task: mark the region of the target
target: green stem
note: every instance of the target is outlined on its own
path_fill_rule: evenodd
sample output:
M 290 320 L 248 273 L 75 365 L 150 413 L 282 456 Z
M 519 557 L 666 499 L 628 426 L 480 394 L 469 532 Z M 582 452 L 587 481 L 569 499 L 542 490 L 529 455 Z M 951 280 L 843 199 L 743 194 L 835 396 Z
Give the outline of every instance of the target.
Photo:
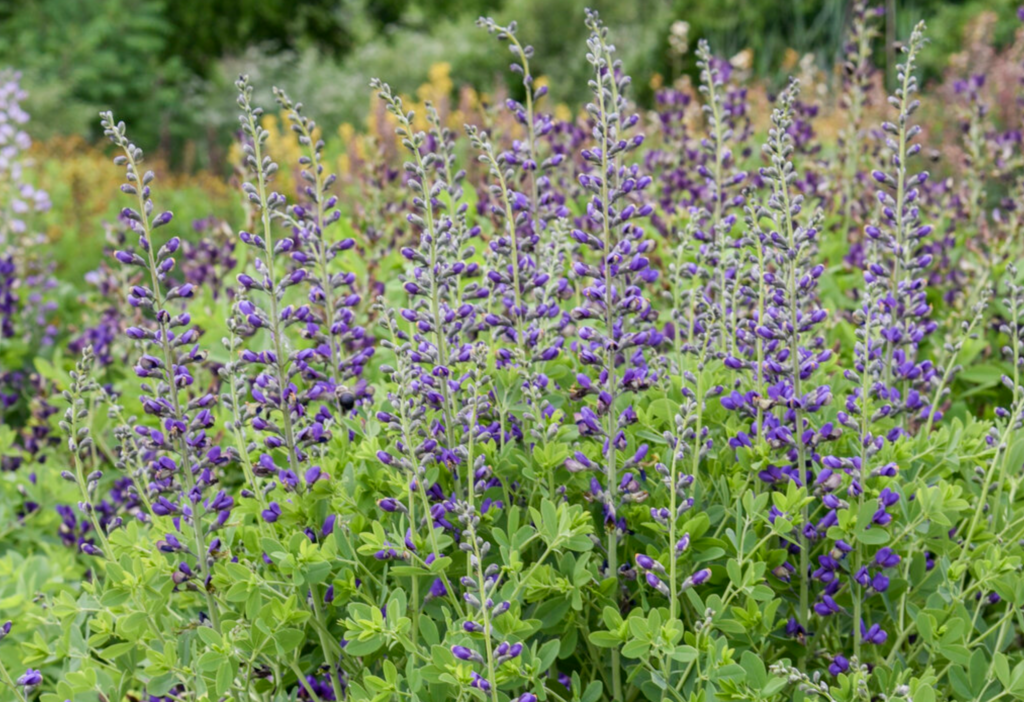
M 488 676 L 492 702 L 498 702 L 497 682 L 492 640 L 492 628 L 490 618 L 490 609 L 487 604 L 487 583 L 484 573 L 477 537 L 476 528 L 472 522 L 476 518 L 475 514 L 470 514 L 470 538 L 476 563 L 476 567 L 478 583 L 478 590 L 481 600 L 480 610 L 483 621 L 482 623 L 487 660 Z
M 9 674 L 4 664 L 0 660 L 0 675 L 1 673 L 5 684 L 14 694 L 20 702 L 27 702 L 27 698 L 22 694 L 19 688 Z
M 713 137 L 714 141 L 714 164 L 713 168 L 715 187 L 715 201 L 711 229 L 719 248 L 720 258 L 718 268 L 719 285 L 718 298 L 720 310 L 720 319 L 721 349 L 728 354 L 730 348 L 727 319 L 726 290 L 726 267 L 723 260 L 725 253 L 724 241 L 718 239 L 724 232 L 719 231 L 723 208 L 722 153 L 725 147 L 725 141 L 721 113 L 720 99 L 715 89 L 715 73 L 709 62 L 707 67 L 708 77 L 707 85 L 708 91 L 708 102 L 710 106 L 714 123 Z
M 601 160 L 601 199 L 605 207 L 601 220 L 604 246 L 602 252 L 605 295 L 604 303 L 606 343 L 605 355 L 606 389 L 611 398 L 606 409 L 606 435 L 608 442 L 605 468 L 609 509 L 614 507 L 613 495 L 617 485 L 616 449 L 612 441 L 614 434 L 614 409 L 617 387 L 615 363 L 615 352 L 612 346 L 613 324 L 613 284 L 609 262 L 612 255 L 612 237 L 610 228 L 608 207 L 609 201 L 608 174 L 609 170 L 608 151 L 610 126 L 603 84 L 604 77 L 598 72 L 596 89 L 600 123 L 602 127 Z M 617 533 L 614 517 L 607 536 L 608 575 L 614 580 L 613 601 L 617 610 L 619 601 Z M 622 700 L 620 652 L 617 646 L 611 649 L 613 690 L 613 699 L 618 702 Z M 614 88 L 614 75 L 610 75 L 610 80 Z M 607 65 L 610 72 L 612 64 L 608 59 Z
M 1009 447 L 1007 446 L 1000 470 L 1000 476 L 995 488 L 994 511 L 993 518 L 995 531 L 999 533 L 1003 524 L 1003 513 L 1002 494 L 1007 475 Z M 1020 389 L 1020 345 L 1019 334 L 1014 334 L 1010 340 L 1013 356 L 1013 389 L 1015 404 L 1020 405 L 1024 400 L 1024 395 Z M 1019 296 L 1014 293 L 1010 293 L 1012 318 L 1015 322 L 1020 319 L 1020 311 L 1018 307 Z M 1020 415 L 1018 411 L 1008 419 L 1008 427 L 1017 421 Z M 1012 508 L 1012 501 L 1005 506 L 1008 513 Z
M 905 181 L 907 156 L 907 122 L 909 117 L 906 108 L 910 101 L 909 92 L 913 56 L 911 55 L 905 67 L 902 88 L 902 103 L 899 119 L 897 185 L 897 192 L 894 210 L 896 219 L 896 234 L 897 246 L 894 258 L 894 270 L 892 278 L 893 292 L 896 299 L 900 300 L 909 290 L 910 281 L 901 281 L 901 276 L 911 271 L 903 271 L 902 260 L 907 244 L 905 235 L 906 227 L 904 223 L 905 195 L 906 185 Z M 889 359 L 885 365 L 885 385 L 889 386 L 891 382 L 892 365 L 891 361 L 895 345 L 889 341 Z M 900 291 L 900 282 L 906 282 L 905 290 Z M 901 411 L 900 423 L 902 427 L 904 419 Z M 909 338 L 909 334 L 904 334 L 904 338 Z M 906 399 L 905 392 L 902 399 Z
M 253 140 L 253 150 L 263 233 L 266 273 L 269 284 L 271 335 L 276 357 L 275 368 L 279 394 L 278 406 L 281 416 L 290 469 L 297 475 L 302 474 L 297 464 L 297 459 L 293 424 L 288 400 L 286 396 L 288 379 L 285 368 L 285 360 L 278 297 L 278 286 L 275 272 L 274 257 L 274 243 L 272 233 L 271 218 L 267 196 L 267 178 L 262 163 L 262 149 L 255 117 L 251 110 L 247 110 L 247 117 Z
M 677 564 L 676 543 L 677 479 L 677 447 L 672 446 L 672 459 L 670 467 L 670 510 L 669 555 L 670 563 L 669 567 L 670 609 L 670 620 L 676 620 L 678 609 L 678 597 L 676 585 L 677 579 Z
M 295 661 L 289 661 L 289 666 L 297 677 L 299 683 L 306 691 L 311 698 L 313 702 L 322 702 L 318 696 L 308 683 L 305 676 Z

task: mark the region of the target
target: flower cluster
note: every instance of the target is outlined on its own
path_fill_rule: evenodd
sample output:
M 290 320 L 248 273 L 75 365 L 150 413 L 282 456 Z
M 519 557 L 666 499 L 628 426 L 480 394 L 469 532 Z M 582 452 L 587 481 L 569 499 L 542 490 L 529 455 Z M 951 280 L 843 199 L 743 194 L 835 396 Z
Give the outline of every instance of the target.
M 109 111 L 102 114 L 127 203 L 105 237 L 112 258 L 79 281 L 56 280 L 30 217 L 48 201 L 28 185 L 20 87 L 6 80 L 0 93 L 0 589 L 12 621 L 0 627 L 0 682 L 13 699 L 285 700 L 732 700 L 990 700 L 1021 697 L 1024 646 L 1014 632 L 1022 601 L 1024 404 L 1023 162 L 992 149 L 992 94 L 982 78 L 960 75 L 956 169 L 934 180 L 915 163 L 942 134 L 916 81 L 925 27 L 910 34 L 889 102 L 874 106 L 876 11 L 861 1 L 852 6 L 839 95 L 802 100 L 797 79 L 769 99 L 738 58 L 723 61 L 706 40 L 695 41 L 696 89 L 683 77 L 655 95 L 655 110 L 645 117 L 611 32 L 595 11 L 585 13 L 589 101 L 574 118 L 550 106 L 539 57 L 515 22 L 478 21 L 512 57 L 510 95 L 496 104 L 413 102 L 377 79 L 372 136 L 341 129 L 342 144 L 284 89 L 263 94 L 246 75 L 238 78 L 240 218 L 201 218 L 188 227 L 157 206 L 157 174 Z M 688 27 L 675 23 L 668 43 L 682 70 L 689 47 Z M 264 99 L 291 129 L 283 149 Z M 845 121 L 834 144 L 825 114 Z
M 32 373 L 33 359 L 37 352 L 53 345 L 59 330 L 53 319 L 57 306 L 53 296 L 58 282 L 52 275 L 52 264 L 45 254 L 46 237 L 34 232 L 35 218 L 52 207 L 48 192 L 33 186 L 32 161 L 27 152 L 33 143 L 26 130 L 29 116 L 21 104 L 27 96 L 18 73 L 0 69 L 0 424 L 7 424 L 18 432 L 12 446 L 0 449 L 0 465 L 6 470 L 20 465 L 27 459 L 40 460 L 39 450 L 51 440 L 47 418 L 58 411 L 45 401 L 49 393 L 45 381 Z

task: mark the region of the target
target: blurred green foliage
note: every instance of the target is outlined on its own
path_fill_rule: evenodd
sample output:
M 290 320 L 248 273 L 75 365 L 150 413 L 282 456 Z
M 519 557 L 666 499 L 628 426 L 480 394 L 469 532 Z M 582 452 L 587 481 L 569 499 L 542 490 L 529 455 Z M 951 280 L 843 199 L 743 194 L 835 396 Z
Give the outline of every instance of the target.
M 697 37 L 708 37 L 717 53 L 728 56 L 749 47 L 757 74 L 781 83 L 785 49 L 813 53 L 826 68 L 841 50 L 849 3 L 842 0 L 635 0 L 629 3 L 590 0 L 291 0 L 0 0 L 0 62 L 23 71 L 36 138 L 65 133 L 97 137 L 96 111 L 109 108 L 131 124 L 139 142 L 177 156 L 173 166 L 191 168 L 224 164 L 220 158 L 234 128 L 231 82 L 239 71 L 249 72 L 267 92 L 273 82 L 284 82 L 327 123 L 360 122 L 367 110 L 370 76 L 384 77 L 399 91 L 410 92 L 423 82 L 432 63 L 450 61 L 454 79 L 487 91 L 505 78 L 508 59 L 473 23 L 479 14 L 493 14 L 502 21 L 519 20 L 522 35 L 537 48 L 536 72 L 549 78 L 554 99 L 575 105 L 585 89 L 583 9 L 592 4 L 617 29 L 620 54 L 637 77 L 692 71 L 692 55 L 679 62 L 668 49 L 669 28 L 676 19 L 688 21 L 691 48 Z M 924 58 L 925 77 L 938 75 L 950 53 L 960 48 L 965 22 L 985 8 L 1008 20 L 998 24 L 997 45 L 1009 42 L 1016 27 L 1014 0 L 890 1 L 896 18 L 896 36 L 904 36 L 918 19 L 928 19 L 932 43 Z M 183 141 L 200 145 L 186 161 L 180 156 Z M 645 80 L 637 89 L 641 101 L 651 96 Z M 879 46 L 879 62 L 885 61 L 884 47 Z
M 0 34 L 6 38 L 0 50 L 0 61 L 22 71 L 33 92 L 34 126 L 43 133 L 96 133 L 95 111 L 111 106 L 145 135 L 144 144 L 159 133 L 165 146 L 168 138 L 187 137 L 195 127 L 186 97 L 200 81 L 209 78 L 221 57 L 242 51 L 248 46 L 263 42 L 278 51 L 313 46 L 340 57 L 354 45 L 333 0 L 260 0 L 32 0 L 0 0 Z

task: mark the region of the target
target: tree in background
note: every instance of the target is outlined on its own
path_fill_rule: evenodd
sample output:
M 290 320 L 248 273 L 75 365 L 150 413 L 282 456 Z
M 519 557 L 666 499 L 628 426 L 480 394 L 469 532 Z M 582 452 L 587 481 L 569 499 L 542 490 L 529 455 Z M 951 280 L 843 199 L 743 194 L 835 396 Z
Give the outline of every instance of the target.
M 591 5 L 617 27 L 625 57 L 638 77 L 659 74 L 670 81 L 682 72 L 697 75 L 692 55 L 680 61 L 669 45 L 669 28 L 678 18 L 688 22 L 692 36 L 706 36 L 721 56 L 751 49 L 754 72 L 781 87 L 787 71 L 781 64 L 787 49 L 814 55 L 824 69 L 835 61 L 848 20 L 846 3 L 835 0 L 638 0 L 630 3 L 590 0 L 313 0 L 0 0 L 0 66 L 9 65 L 23 72 L 36 137 L 75 133 L 95 140 L 94 114 L 102 107 L 114 107 L 139 130 L 138 139 L 178 158 L 172 165 L 188 168 L 216 165 L 236 129 L 233 103 L 221 99 L 239 71 L 259 75 L 268 86 L 279 75 L 299 76 L 309 105 L 328 122 L 361 123 L 367 107 L 363 89 L 370 75 L 388 74 L 398 92 L 412 91 L 425 80 L 430 64 L 448 60 L 455 80 L 490 92 L 506 70 L 508 58 L 494 53 L 472 25 L 481 13 L 500 20 L 516 16 L 537 49 L 536 73 L 547 78 L 553 95 L 568 103 L 580 103 L 588 67 L 572 50 L 582 39 L 584 6 Z M 937 76 L 960 41 L 965 21 L 985 8 L 1012 18 L 1018 0 L 919 1 L 896 3 L 896 34 L 903 37 L 922 15 L 930 18 L 932 42 L 922 55 L 923 80 Z M 653 94 L 647 80 L 638 80 L 635 97 L 642 104 L 650 104 Z M 1015 23 L 1002 23 L 994 38 L 997 46 L 1009 43 Z

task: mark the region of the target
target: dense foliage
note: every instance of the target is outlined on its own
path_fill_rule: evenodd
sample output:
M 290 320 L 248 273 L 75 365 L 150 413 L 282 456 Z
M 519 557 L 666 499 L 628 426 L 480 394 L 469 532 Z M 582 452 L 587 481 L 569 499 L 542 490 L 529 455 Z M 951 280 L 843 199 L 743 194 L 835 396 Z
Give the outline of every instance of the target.
M 0 0 L 0 66 L 17 66 L 32 87 L 28 105 L 35 135 L 102 136 L 93 114 L 115 104 L 139 141 L 170 156 L 177 170 L 211 167 L 223 174 L 228 171 L 220 149 L 232 139 L 235 125 L 230 87 L 240 71 L 251 75 L 268 100 L 270 84 L 285 83 L 303 96 L 325 124 L 360 123 L 366 112 L 365 75 L 388 75 L 390 84 L 401 92 L 412 91 L 426 79 L 430 65 L 449 61 L 460 81 L 490 91 L 504 71 L 504 59 L 471 27 L 479 14 L 486 11 L 505 21 L 518 18 L 538 52 L 534 73 L 549 80 L 559 100 L 573 106 L 585 99 L 588 64 L 575 48 L 585 42 L 584 3 L 574 0 L 263 0 L 254 3 L 239 0 Z M 628 3 L 601 1 L 595 6 L 624 40 L 623 54 L 634 73 L 673 80 L 683 73 L 696 75 L 692 54 L 682 54 L 670 27 L 680 19 L 689 24 L 692 36 L 709 38 L 723 57 L 749 51 L 757 73 L 781 83 L 792 68 L 786 54 L 811 55 L 818 66 L 830 72 L 837 59 L 851 3 L 816 0 L 781 2 L 774 0 L 639 0 Z M 1001 47 L 1012 42 L 1015 0 L 916 0 L 911 3 L 890 3 L 891 40 L 906 34 L 921 17 L 929 17 L 933 42 L 920 59 L 926 75 L 933 78 L 960 44 L 965 23 L 984 9 L 1000 17 L 994 41 Z M 653 93 L 644 82 L 633 93 L 641 104 L 650 106 Z M 893 62 L 881 44 L 877 48 L 879 62 Z
M 241 203 L 234 222 L 211 217 L 184 224 L 161 205 L 166 196 L 127 125 L 104 111 L 100 124 L 111 145 L 124 208 L 106 233 L 108 260 L 81 281 L 68 279 L 33 226 L 52 203 L 33 177 L 19 75 L 4 75 L 0 96 L 0 596 L 0 700 L 236 700 L 575 700 L 1024 700 L 1024 376 L 1024 252 L 1021 55 L 1002 65 L 1012 80 L 994 86 L 968 65 L 942 97 L 953 130 L 924 122 L 917 64 L 927 36 L 921 23 L 905 38 L 891 96 L 872 60 L 881 16 L 858 3 L 843 40 L 842 127 L 830 143 L 818 135 L 819 102 L 794 79 L 772 99 L 765 123 L 737 67 L 698 42 L 699 89 L 661 88 L 652 114 L 638 113 L 612 34 L 593 11 L 584 16 L 590 99 L 577 117 L 553 115 L 549 85 L 535 76 L 535 52 L 515 25 L 481 17 L 478 30 L 508 56 L 517 90 L 495 107 L 461 111 L 427 102 L 416 110 L 384 81 L 372 80 L 386 130 L 347 154 L 353 176 L 338 179 L 320 125 L 286 90 L 273 88 L 277 110 L 295 136 L 287 149 L 276 140 L 250 76 L 237 79 Z

